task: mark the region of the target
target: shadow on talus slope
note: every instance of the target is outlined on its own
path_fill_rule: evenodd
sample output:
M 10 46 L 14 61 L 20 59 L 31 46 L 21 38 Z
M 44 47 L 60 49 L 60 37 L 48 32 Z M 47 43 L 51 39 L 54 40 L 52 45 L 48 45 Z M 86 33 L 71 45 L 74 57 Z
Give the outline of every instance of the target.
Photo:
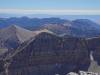
M 94 59 L 100 67 L 100 37 L 96 37 L 87 39 L 88 41 L 88 46 L 91 52 L 92 51 L 93 51 L 93 55 Z
M 87 71 L 90 63 L 89 53 L 88 48 L 87 48 L 85 39 L 71 37 L 69 38 L 63 38 L 56 35 L 44 32 L 43 32 L 39 34 L 35 37 L 35 38 L 31 40 L 19 49 L 14 52 L 13 54 L 4 59 L 6 66 L 5 65 L 5 70 L 7 75 L 53 75 L 57 74 L 64 75 L 67 73 L 72 71 L 77 72 L 78 70 L 82 70 Z

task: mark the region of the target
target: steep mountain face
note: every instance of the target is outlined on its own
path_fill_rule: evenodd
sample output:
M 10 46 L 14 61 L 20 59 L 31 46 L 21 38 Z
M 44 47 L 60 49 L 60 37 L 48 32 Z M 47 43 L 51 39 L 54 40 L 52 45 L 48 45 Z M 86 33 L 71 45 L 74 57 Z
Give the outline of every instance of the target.
M 88 39 L 88 44 L 91 51 L 93 51 L 93 55 L 94 59 L 98 64 L 99 66 L 100 64 L 100 37 L 94 37 L 96 38 L 92 38 Z
M 33 32 L 17 26 L 15 25 L 11 25 L 13 26 L 10 26 L 6 28 L 0 30 L 0 48 L 9 48 L 7 49 L 11 48 L 9 49 L 14 48 L 15 48 L 19 46 L 19 44 L 24 43 L 22 42 L 29 40 L 32 36 L 33 38 L 34 33 Z
M 100 73 L 100 64 L 99 66 L 96 60 L 95 61 L 93 55 L 93 51 L 91 51 L 90 54 L 91 63 L 88 69 L 88 72 Z
M 88 70 L 90 72 L 100 73 L 100 37 L 95 37 L 93 38 L 89 38 L 87 39 L 88 43 L 88 49 L 92 52 L 93 60 L 91 60 L 91 64 Z
M 64 75 L 69 72 L 73 71 L 77 72 L 79 70 L 87 70 L 90 63 L 89 54 L 85 43 L 86 43 L 84 39 L 78 38 L 62 38 L 50 33 L 45 32 L 41 32 L 43 33 L 40 33 L 32 39 L 27 43 L 21 46 L 20 49 L 16 50 L 15 53 L 14 53 L 6 58 L 5 57 L 5 62 L 7 74 L 12 75 L 53 75 L 57 74 Z

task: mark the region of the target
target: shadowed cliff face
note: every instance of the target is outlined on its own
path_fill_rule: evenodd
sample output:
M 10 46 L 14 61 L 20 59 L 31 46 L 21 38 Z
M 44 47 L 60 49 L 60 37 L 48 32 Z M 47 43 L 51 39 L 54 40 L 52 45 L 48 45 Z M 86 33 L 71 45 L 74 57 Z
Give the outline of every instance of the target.
M 9 63 L 8 68 L 8 74 L 11 75 L 50 75 L 59 74 L 63 75 L 67 73 L 72 71 L 77 72 L 79 70 L 87 70 L 90 63 L 89 54 L 88 49 L 87 51 L 86 43 L 84 39 L 76 38 L 62 38 L 55 35 L 44 32 L 43 32 L 39 34 L 35 37 L 35 39 L 30 40 L 27 44 L 21 47 L 19 48 L 21 49 L 16 50 L 16 52 L 11 55 L 12 56 L 6 58 L 6 59 L 4 60 L 9 61 L 5 63 Z
M 100 66 L 100 37 L 96 37 L 94 38 L 88 39 L 88 43 L 90 50 L 94 51 L 93 52 L 93 56 L 95 61 L 97 61 L 97 62 Z
M 3 64 L 4 66 L 4 64 L 3 60 L 0 60 L 0 75 L 2 71 L 3 72 L 5 70 Z

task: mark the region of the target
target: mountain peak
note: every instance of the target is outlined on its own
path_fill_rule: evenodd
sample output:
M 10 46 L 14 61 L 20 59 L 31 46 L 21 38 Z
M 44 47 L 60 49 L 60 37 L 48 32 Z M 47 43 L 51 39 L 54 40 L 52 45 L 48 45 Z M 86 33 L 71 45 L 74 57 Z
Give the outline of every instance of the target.
M 11 25 L 8 27 L 3 29 L 9 30 L 7 31 L 12 31 L 16 32 L 17 30 L 17 29 L 21 28 L 16 25 Z
M 53 33 L 53 32 L 47 29 L 44 29 L 39 31 L 42 32 Z
M 97 23 L 89 19 L 77 19 L 71 22 L 74 22 L 84 24 L 88 24 L 89 25 L 90 24 L 91 26 L 91 23 L 94 27 L 94 24 L 98 24 Z
M 10 25 L 9 28 L 17 29 L 18 28 L 22 28 L 16 25 Z
M 11 25 L 5 29 L 18 33 L 19 31 L 20 33 L 23 32 L 33 32 L 31 31 L 26 29 L 17 25 Z
M 54 34 L 53 32 L 47 29 L 42 29 L 44 30 L 35 31 L 37 34 L 45 32 L 47 33 Z
M 88 21 L 92 21 L 88 19 L 77 19 L 73 21 L 86 21 L 84 22 Z
M 11 48 L 12 46 L 12 43 L 14 43 L 13 46 L 15 44 L 19 44 L 23 43 L 23 42 L 28 40 L 34 36 L 36 36 L 34 35 L 36 34 L 31 31 L 23 28 L 16 25 L 10 25 L 10 26 L 1 30 L 0 31 L 0 36 L 1 40 L 0 41 L 3 40 L 4 40 L 4 44 L 6 40 L 7 41 L 9 41 L 7 42 L 11 44 Z
M 11 25 L 11 27 L 17 27 L 17 25 L 13 25 L 15 24 Z

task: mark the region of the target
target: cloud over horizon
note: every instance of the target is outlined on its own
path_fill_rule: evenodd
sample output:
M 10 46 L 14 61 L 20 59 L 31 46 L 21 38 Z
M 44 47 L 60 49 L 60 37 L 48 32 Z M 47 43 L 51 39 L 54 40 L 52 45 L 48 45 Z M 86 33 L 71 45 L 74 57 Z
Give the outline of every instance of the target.
M 0 9 L 0 13 L 11 14 L 25 14 L 23 15 L 28 14 L 43 14 L 56 15 L 100 15 L 100 10 L 98 9 L 92 9 L 94 10 L 90 9 L 85 9 L 87 10 L 83 9 L 85 10 L 81 9 Z

